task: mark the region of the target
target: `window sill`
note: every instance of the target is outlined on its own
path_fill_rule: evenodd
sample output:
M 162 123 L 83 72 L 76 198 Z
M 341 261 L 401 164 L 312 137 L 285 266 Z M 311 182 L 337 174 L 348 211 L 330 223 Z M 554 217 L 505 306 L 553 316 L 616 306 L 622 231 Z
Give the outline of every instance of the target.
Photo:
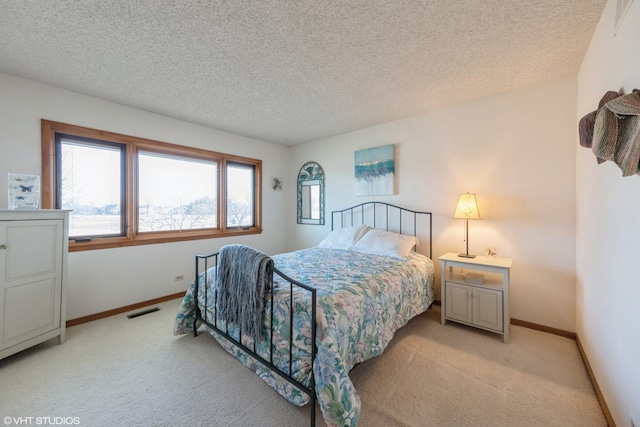
M 123 237 L 105 238 L 94 239 L 90 241 L 79 242 L 69 239 L 69 252 L 73 252 L 134 246 L 196 240 L 219 238 L 258 234 L 262 234 L 262 229 L 255 227 L 247 229 L 229 229 L 224 231 L 216 230 L 210 230 L 206 232 L 199 231 L 197 232 L 190 231 L 158 233 L 146 233 L 137 235 L 132 239 L 128 239 Z

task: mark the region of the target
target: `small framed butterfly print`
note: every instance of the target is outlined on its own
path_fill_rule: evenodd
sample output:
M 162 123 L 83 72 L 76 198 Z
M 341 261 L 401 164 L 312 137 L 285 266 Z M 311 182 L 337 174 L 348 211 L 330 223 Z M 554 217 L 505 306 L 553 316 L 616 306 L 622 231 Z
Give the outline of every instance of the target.
M 8 176 L 8 209 L 38 209 L 40 201 L 40 176 L 36 175 L 9 173 Z

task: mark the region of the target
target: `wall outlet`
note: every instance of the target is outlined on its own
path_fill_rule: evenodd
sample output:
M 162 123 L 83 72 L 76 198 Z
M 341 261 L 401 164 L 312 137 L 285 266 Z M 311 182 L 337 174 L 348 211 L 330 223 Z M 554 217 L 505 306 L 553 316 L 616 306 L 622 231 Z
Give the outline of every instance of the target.
M 175 281 L 180 281 L 184 280 L 184 275 L 176 275 L 175 277 Z

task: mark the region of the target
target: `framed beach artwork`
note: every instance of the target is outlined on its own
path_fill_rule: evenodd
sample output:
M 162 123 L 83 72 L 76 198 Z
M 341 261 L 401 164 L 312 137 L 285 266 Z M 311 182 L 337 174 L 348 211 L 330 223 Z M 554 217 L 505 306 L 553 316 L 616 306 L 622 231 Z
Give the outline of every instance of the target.
M 8 209 L 38 209 L 40 200 L 40 177 L 36 175 L 9 173 L 8 176 Z
M 355 196 L 394 195 L 394 163 L 395 155 L 394 144 L 355 151 Z

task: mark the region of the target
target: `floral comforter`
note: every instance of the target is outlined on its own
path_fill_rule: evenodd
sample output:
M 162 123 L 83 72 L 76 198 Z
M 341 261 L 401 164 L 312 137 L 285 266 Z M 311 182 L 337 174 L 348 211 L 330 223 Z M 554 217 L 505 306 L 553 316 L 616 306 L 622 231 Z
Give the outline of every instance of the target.
M 405 260 L 351 251 L 319 248 L 311 248 L 272 257 L 277 268 L 290 277 L 317 289 L 317 355 L 313 369 L 317 398 L 327 425 L 357 426 L 360 413 L 360 398 L 347 374 L 356 364 L 382 354 L 396 331 L 415 316 L 427 310 L 434 299 L 433 282 L 434 267 L 431 260 L 414 252 Z M 293 340 L 291 371 L 293 377 L 304 384 L 310 384 L 310 322 L 311 310 L 307 292 L 295 290 L 293 294 L 294 311 L 293 332 L 289 330 L 289 316 L 291 299 L 289 285 L 278 282 L 277 277 L 274 283 L 273 341 L 270 336 L 271 314 L 271 301 L 266 302 L 263 337 L 256 345 L 256 352 L 268 360 L 269 348 L 272 341 L 274 351 L 273 364 L 289 373 L 289 335 Z M 295 405 L 305 405 L 310 397 L 210 329 L 223 347 L 255 372 L 273 388 Z M 195 314 L 195 281 L 188 289 L 175 320 L 174 335 L 191 333 Z M 198 303 L 209 320 L 215 317 L 215 292 L 206 293 L 201 289 L 198 294 Z M 215 268 L 201 274 L 209 274 L 211 283 L 215 283 Z M 229 324 L 229 334 L 237 339 L 239 331 Z M 253 349 L 253 340 L 243 335 L 242 341 Z M 224 331 L 225 325 L 221 319 L 216 325 Z

